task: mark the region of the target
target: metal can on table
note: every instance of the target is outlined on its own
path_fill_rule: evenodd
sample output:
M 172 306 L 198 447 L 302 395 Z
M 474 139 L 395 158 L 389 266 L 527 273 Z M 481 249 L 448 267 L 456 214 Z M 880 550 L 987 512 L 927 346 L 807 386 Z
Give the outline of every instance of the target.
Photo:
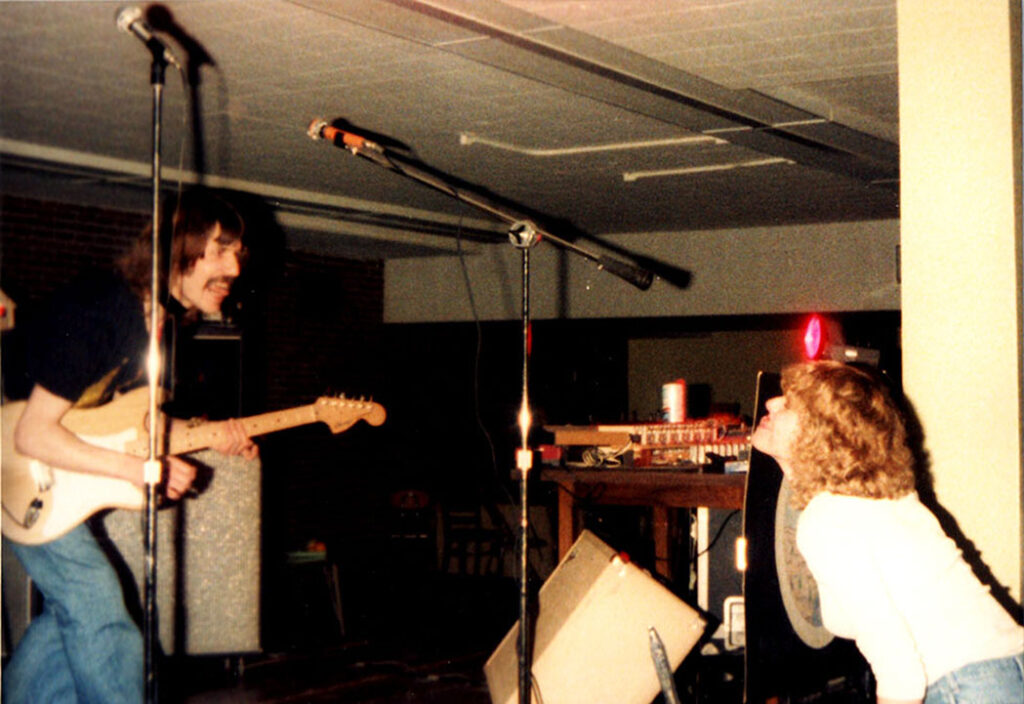
M 686 383 L 684 379 L 677 379 L 672 382 L 667 383 L 662 386 L 662 417 L 664 421 L 672 423 L 678 423 L 686 420 Z

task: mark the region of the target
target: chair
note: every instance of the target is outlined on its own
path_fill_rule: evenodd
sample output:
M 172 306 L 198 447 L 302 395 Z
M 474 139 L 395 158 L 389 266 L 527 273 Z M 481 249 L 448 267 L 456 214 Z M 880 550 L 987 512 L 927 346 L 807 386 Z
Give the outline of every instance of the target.
M 502 523 L 496 525 L 491 521 L 485 520 L 483 507 L 479 505 L 454 505 L 441 506 L 440 513 L 441 572 L 475 576 L 494 576 L 503 574 L 504 547 L 509 543 L 507 527 Z

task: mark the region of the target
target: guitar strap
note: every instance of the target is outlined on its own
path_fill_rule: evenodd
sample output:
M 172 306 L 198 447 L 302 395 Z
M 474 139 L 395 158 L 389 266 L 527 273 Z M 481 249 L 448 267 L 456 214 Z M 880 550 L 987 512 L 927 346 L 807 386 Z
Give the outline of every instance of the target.
M 103 405 L 110 401 L 118 390 L 115 383 L 129 364 L 131 360 L 125 359 L 120 364 L 87 388 L 83 392 L 75 402 L 72 408 L 83 409 L 92 408 Z

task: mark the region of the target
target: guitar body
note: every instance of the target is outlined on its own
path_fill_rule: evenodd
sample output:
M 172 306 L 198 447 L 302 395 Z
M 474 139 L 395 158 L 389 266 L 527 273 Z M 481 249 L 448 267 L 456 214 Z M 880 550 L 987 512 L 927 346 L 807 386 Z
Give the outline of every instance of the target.
M 0 526 L 4 536 L 16 542 L 32 545 L 45 543 L 65 534 L 95 512 L 104 508 L 142 509 L 145 494 L 138 486 L 125 480 L 96 474 L 76 472 L 46 466 L 37 460 L 19 454 L 14 447 L 14 429 L 25 407 L 25 401 L 5 405 L 2 411 L 2 453 L 0 457 L 0 496 L 3 508 Z M 148 434 L 144 425 L 148 410 L 148 389 L 143 387 L 123 395 L 98 408 L 70 410 L 62 420 L 63 425 L 88 443 L 140 456 L 146 455 Z
M 144 490 L 129 481 L 99 474 L 70 471 L 46 466 L 42 462 L 17 453 L 14 446 L 14 429 L 25 407 L 25 401 L 4 405 L 2 412 L 2 446 L 0 454 L 0 501 L 2 508 L 0 527 L 4 536 L 18 543 L 33 545 L 45 543 L 62 536 L 97 511 L 108 508 L 142 509 L 145 502 Z M 92 444 L 141 457 L 148 457 L 147 417 L 149 408 L 148 388 L 142 387 L 116 398 L 108 404 L 93 409 L 71 409 L 62 419 L 62 424 L 81 439 Z M 322 397 L 313 404 L 239 419 L 250 437 L 321 421 L 334 433 L 343 432 L 361 419 L 374 427 L 384 422 L 387 414 L 383 407 L 371 401 Z M 174 430 L 169 436 L 161 435 L 158 447 L 166 438 L 170 454 L 177 455 L 217 445 L 224 437 L 224 422 L 216 421 Z

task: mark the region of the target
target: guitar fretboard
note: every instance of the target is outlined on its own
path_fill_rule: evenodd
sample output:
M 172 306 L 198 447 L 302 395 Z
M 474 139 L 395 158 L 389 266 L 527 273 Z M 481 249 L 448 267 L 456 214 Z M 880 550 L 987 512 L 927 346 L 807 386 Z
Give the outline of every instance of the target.
M 240 420 L 247 433 L 253 437 L 316 422 L 318 420 L 314 404 L 246 417 Z M 181 432 L 172 433 L 170 444 L 170 454 L 182 454 L 206 448 L 216 444 L 225 434 L 223 421 L 214 421 L 187 428 Z

